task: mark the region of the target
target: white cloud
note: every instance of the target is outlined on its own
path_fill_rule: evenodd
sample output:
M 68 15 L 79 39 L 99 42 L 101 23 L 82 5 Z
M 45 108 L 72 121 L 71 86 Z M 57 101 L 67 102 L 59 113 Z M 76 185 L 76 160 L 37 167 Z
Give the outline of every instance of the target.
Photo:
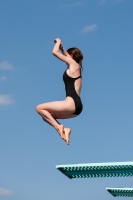
M 0 105 L 8 105 L 14 103 L 14 100 L 11 95 L 7 95 L 4 94 L 0 95 Z
M 106 0 L 100 0 L 98 4 L 101 5 L 106 3 L 108 1 Z M 121 2 L 126 0 L 116 0 L 116 2 Z
M 2 76 L 1 78 L 0 76 L 0 81 L 6 81 L 8 79 L 4 76 Z
M 83 5 L 84 3 L 79 1 L 79 2 L 72 3 L 68 4 L 61 5 L 60 8 L 69 8 Z
M 81 31 L 83 33 L 88 33 L 96 30 L 98 27 L 96 24 L 92 24 L 94 25 L 89 25 L 84 27 Z
M 4 61 L 0 63 L 0 69 L 3 70 L 13 70 L 14 68 L 12 64 L 11 65 L 8 61 Z
M 13 192 L 11 190 L 3 189 L 5 188 L 0 188 L 0 196 L 10 196 Z
M 97 4 L 105 4 L 107 0 L 102 0 Z

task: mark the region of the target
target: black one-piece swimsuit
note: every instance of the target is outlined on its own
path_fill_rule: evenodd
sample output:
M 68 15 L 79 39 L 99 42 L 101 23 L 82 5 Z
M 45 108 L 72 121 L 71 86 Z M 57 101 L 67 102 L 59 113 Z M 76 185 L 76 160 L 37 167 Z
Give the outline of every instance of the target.
M 73 101 L 74 99 L 75 104 L 75 108 L 76 108 L 74 113 L 72 114 L 78 115 L 82 112 L 83 106 L 80 98 L 77 93 L 76 93 L 74 84 L 77 79 L 82 78 L 81 75 L 79 77 L 73 78 L 67 75 L 67 74 L 66 70 L 63 75 L 63 80 L 65 84 L 66 96 L 66 97 L 68 96 L 72 97 Z

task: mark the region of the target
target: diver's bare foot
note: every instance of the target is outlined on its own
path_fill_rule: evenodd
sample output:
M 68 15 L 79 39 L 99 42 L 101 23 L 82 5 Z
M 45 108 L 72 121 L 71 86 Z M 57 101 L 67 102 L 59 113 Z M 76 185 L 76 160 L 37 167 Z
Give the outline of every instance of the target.
M 62 139 L 64 139 L 64 125 L 60 124 L 58 128 L 58 132 Z
M 71 129 L 69 128 L 64 128 L 65 136 L 66 141 L 69 146 L 70 144 L 70 139 Z
M 64 141 L 68 141 L 66 139 L 65 132 L 66 131 L 63 131 L 62 138 Z

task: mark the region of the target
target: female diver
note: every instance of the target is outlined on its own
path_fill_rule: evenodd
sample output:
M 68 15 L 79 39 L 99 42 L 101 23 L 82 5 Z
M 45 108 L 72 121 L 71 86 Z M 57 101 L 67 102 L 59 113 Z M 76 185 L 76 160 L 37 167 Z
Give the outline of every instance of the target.
M 52 54 L 67 64 L 67 68 L 63 75 L 63 80 L 65 85 L 66 95 L 66 99 L 61 101 L 50 102 L 41 104 L 36 107 L 36 111 L 42 116 L 43 120 L 54 127 L 57 131 L 63 140 L 65 140 L 68 145 L 70 144 L 70 137 L 71 129 L 69 128 L 64 127 L 64 125 L 59 123 L 56 119 L 63 119 L 72 118 L 78 116 L 81 112 L 83 108 L 82 101 L 81 103 L 80 95 L 82 83 L 82 78 L 81 73 L 83 56 L 81 51 L 77 48 L 71 48 L 66 51 L 63 46 L 61 42 L 61 39 L 57 38 L 54 40 L 55 44 L 55 45 L 52 51 Z

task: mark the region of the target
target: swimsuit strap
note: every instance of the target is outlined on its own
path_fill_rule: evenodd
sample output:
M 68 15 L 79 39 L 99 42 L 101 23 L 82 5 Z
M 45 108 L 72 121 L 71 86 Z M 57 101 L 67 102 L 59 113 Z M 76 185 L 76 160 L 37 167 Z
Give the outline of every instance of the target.
M 82 76 L 81 75 L 77 77 L 74 78 L 69 76 L 67 73 L 67 69 L 65 72 L 67 76 L 75 80 L 80 79 L 78 78 L 82 78 Z
M 81 74 L 79 77 L 74 78 L 72 79 L 78 80 L 76 79 L 82 78 Z

